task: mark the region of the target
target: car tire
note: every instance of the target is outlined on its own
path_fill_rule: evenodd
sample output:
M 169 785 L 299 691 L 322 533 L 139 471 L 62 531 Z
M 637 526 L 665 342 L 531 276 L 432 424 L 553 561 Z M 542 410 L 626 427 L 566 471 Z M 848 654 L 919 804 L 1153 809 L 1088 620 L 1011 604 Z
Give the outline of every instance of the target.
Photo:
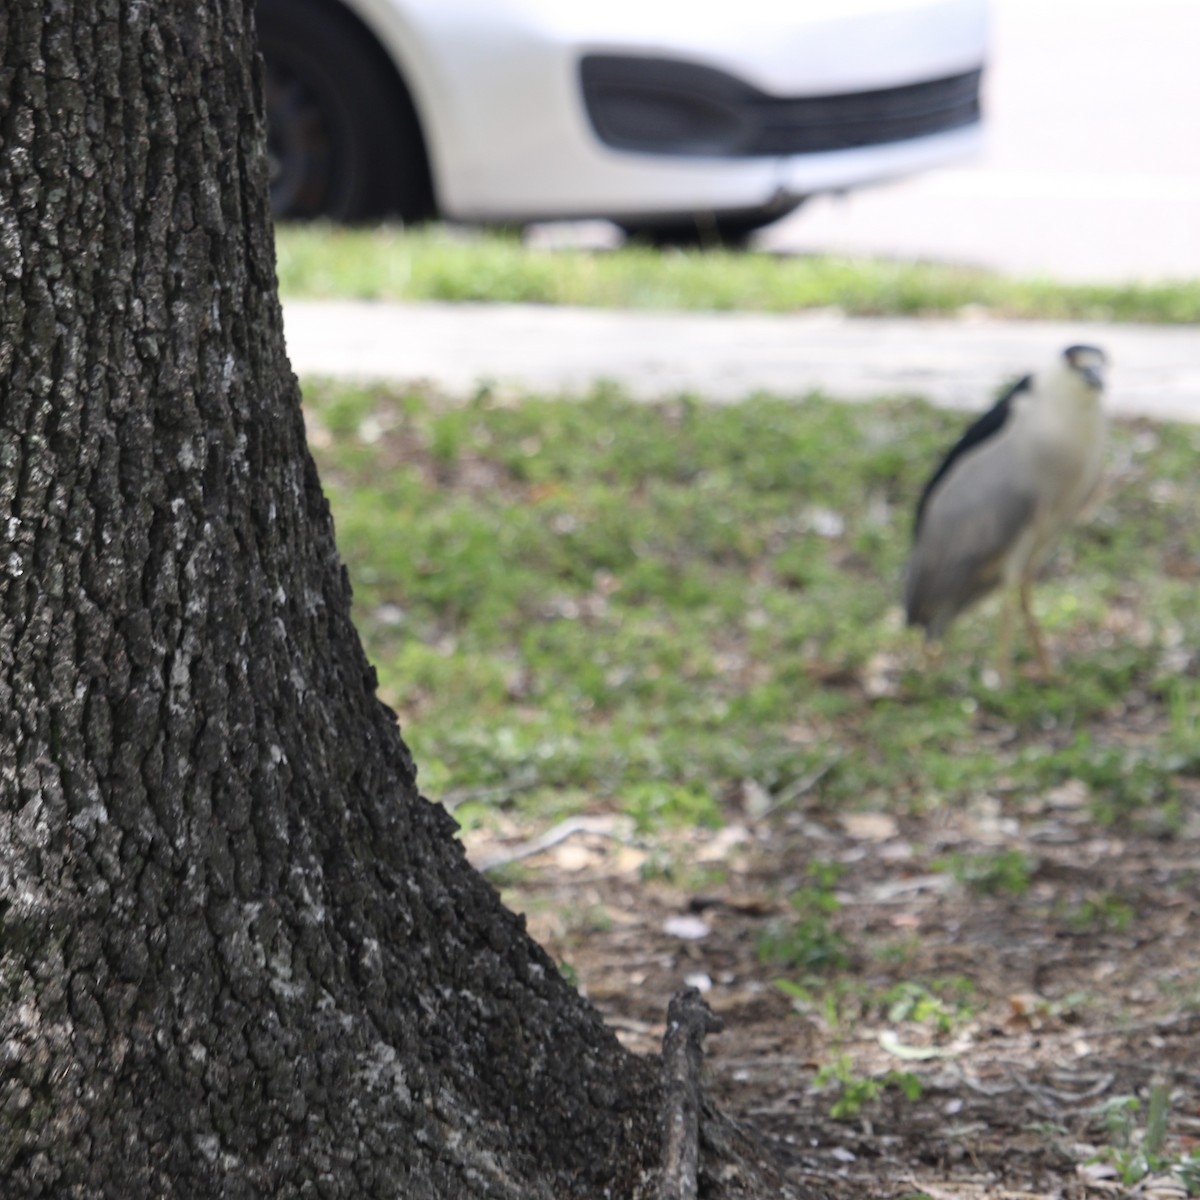
M 742 247 L 754 232 L 784 217 L 797 208 L 802 201 L 797 200 L 784 206 L 763 210 L 754 210 L 725 213 L 700 213 L 679 217 L 619 222 L 628 239 L 658 247 L 696 247 L 717 246 Z
M 389 59 L 358 19 L 335 0 L 257 0 L 257 22 L 263 62 L 273 211 L 278 219 L 328 219 L 341 222 L 360 222 L 395 216 L 414 222 L 434 216 L 435 208 L 427 153 L 412 99 Z

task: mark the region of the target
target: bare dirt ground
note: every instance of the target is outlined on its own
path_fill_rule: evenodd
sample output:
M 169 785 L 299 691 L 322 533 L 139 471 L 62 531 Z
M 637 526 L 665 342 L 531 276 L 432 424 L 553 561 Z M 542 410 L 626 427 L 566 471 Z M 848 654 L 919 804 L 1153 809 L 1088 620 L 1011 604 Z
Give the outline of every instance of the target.
M 1116 829 L 1093 822 L 1085 794 L 1071 783 L 1039 796 L 1005 794 L 1004 787 L 964 809 L 916 816 L 828 811 L 816 780 L 805 794 L 768 816 L 642 842 L 621 819 L 602 817 L 523 862 L 518 878 L 503 890 L 553 956 L 567 963 L 627 1046 L 657 1054 L 669 996 L 688 983 L 698 984 L 725 1027 L 706 1042 L 707 1089 L 720 1106 L 771 1139 L 803 1191 L 831 1197 L 1013 1197 L 1184 1196 L 1187 1184 L 1169 1167 L 1200 1147 L 1200 822 L 1185 819 L 1182 832 Z M 789 893 L 812 888 L 811 861 L 840 865 L 825 930 L 845 952 L 844 965 L 789 969 L 763 961 L 763 933 L 796 926 Z M 948 857 L 1002 864 L 1026 855 L 1025 890 L 972 886 L 944 868 Z M 1143 1142 L 1151 1086 L 1158 1082 L 1170 1095 L 1166 1136 L 1149 1172 L 1127 1166 Z M 924 1017 L 895 1004 L 899 984 L 947 997 L 947 981 L 963 1002 Z M 514 827 L 467 838 L 473 861 L 510 854 L 529 831 Z M 853 1088 L 890 1075 L 921 1084 L 915 1098 L 890 1085 L 871 1098 Z M 1186 810 L 1196 810 L 1200 780 L 1184 779 Z M 788 995 L 779 979 L 804 980 L 806 995 Z M 849 1096 L 851 1112 L 836 1120 L 830 1113 L 839 1096 Z M 838 1063 L 846 1084 L 817 1072 Z M 664 845 L 675 871 L 659 872 Z

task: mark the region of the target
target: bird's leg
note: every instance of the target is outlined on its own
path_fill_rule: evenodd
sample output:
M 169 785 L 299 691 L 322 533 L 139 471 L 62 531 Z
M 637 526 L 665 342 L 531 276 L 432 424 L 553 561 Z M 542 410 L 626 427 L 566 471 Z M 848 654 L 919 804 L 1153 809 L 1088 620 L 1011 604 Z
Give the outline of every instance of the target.
M 943 664 L 943 646 L 940 639 L 931 639 L 927 637 L 924 641 L 922 647 L 924 667 L 927 673 L 940 670 Z
M 1020 584 L 1019 593 L 1021 609 L 1028 636 L 1034 650 L 1040 674 L 1044 679 L 1052 674 L 1050 663 L 1041 638 L 1039 627 L 1032 613 L 1031 602 L 1032 582 L 1024 578 Z
M 1012 645 L 1013 621 L 1013 596 L 1011 587 L 1005 587 L 1003 594 L 999 639 L 996 662 L 996 667 L 1002 686 L 1007 687 L 1011 684 L 1013 655 Z

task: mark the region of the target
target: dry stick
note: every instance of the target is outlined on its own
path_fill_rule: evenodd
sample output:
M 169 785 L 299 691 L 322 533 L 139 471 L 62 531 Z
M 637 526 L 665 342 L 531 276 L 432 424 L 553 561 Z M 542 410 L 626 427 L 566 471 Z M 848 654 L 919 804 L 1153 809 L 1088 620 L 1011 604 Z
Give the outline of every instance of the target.
M 792 803 L 816 787 L 847 756 L 843 753 L 837 755 L 807 776 L 788 785 L 780 790 L 768 807 L 754 817 L 755 822 L 761 823 L 780 809 Z
M 677 993 L 669 1003 L 667 1027 L 663 1043 L 663 1069 L 665 1093 L 663 1162 L 659 1194 L 660 1200 L 697 1200 L 699 1166 L 700 1078 L 703 1039 L 706 1034 L 719 1031 L 724 1024 L 706 1005 L 696 988 L 687 988 Z
M 523 843 L 508 852 L 499 853 L 483 859 L 474 864 L 478 871 L 485 874 L 498 868 L 509 865 L 540 853 L 578 834 L 600 835 L 619 841 L 626 841 L 618 831 L 613 818 L 609 816 L 592 816 L 583 815 L 566 819 L 539 836 Z

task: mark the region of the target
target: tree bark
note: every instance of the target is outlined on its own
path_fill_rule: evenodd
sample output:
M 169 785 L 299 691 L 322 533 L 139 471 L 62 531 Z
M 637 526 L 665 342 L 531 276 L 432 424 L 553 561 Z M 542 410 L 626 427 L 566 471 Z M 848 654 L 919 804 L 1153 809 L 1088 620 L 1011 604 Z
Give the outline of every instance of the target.
M 659 1200 L 696 1200 L 699 1180 L 699 1127 L 703 1104 L 701 1082 L 704 1037 L 723 1028 L 723 1024 L 704 1003 L 697 988 L 687 988 L 674 996 L 669 1004 L 663 1054 L 665 1092 L 663 1161 L 659 1187 Z
M 350 590 L 304 435 L 298 388 L 288 366 L 275 284 L 261 101 L 248 0 L 6 0 L 0 11 L 0 949 L 0 1174 L 4 1197 L 631 1197 L 650 1194 L 660 1147 L 658 1066 L 627 1054 L 464 860 L 447 814 L 418 796 L 414 767 L 350 621 Z

